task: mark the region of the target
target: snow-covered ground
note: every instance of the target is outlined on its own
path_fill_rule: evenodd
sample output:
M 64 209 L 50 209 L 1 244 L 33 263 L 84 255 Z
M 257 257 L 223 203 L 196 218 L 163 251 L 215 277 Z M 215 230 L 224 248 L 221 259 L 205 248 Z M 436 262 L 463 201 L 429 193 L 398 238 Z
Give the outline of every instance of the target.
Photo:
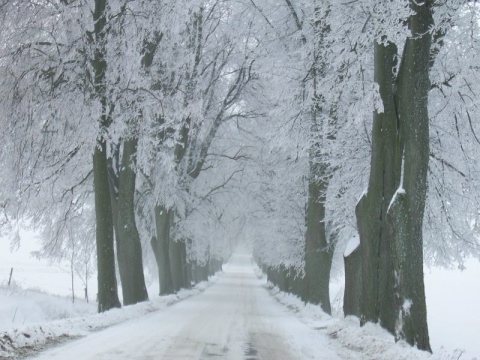
M 75 304 L 71 303 L 71 281 L 69 272 L 29 257 L 29 251 L 36 250 L 33 240 L 25 240 L 19 252 L 10 254 L 8 244 L 0 241 L 0 310 L 0 343 L 4 348 L 1 358 L 13 353 L 13 347 L 30 346 L 41 348 L 41 344 L 89 334 L 93 331 L 132 319 L 137 320 L 113 327 L 115 332 L 124 325 L 128 335 L 137 332 L 131 326 L 139 327 L 141 322 L 155 334 L 162 344 L 170 344 L 170 351 L 179 345 L 177 336 L 191 338 L 197 336 L 197 343 L 209 343 L 202 351 L 214 353 L 223 351 L 201 334 L 212 333 L 216 344 L 225 343 L 228 353 L 222 353 L 225 359 L 234 359 L 241 354 L 266 352 L 288 359 L 316 358 L 317 354 L 323 359 L 440 359 L 444 360 L 480 358 L 480 345 L 477 340 L 480 326 L 480 315 L 473 306 L 480 296 L 480 267 L 477 261 L 468 262 L 466 271 L 426 270 L 426 284 L 430 332 L 434 355 L 430 356 L 401 343 L 395 344 L 392 337 L 377 326 L 369 325 L 360 329 L 355 318 L 343 320 L 327 317 L 317 306 L 305 305 L 295 297 L 270 289 L 277 301 L 268 296 L 266 280 L 255 277 L 249 260 L 240 266 L 232 264 L 219 278 L 216 284 L 202 294 L 168 307 L 172 302 L 198 294 L 206 288 L 206 283 L 196 290 L 183 292 L 178 296 L 161 298 L 155 295 L 157 290 L 153 285 L 150 296 L 154 301 L 96 315 L 96 305 L 76 299 Z M 6 286 L 11 267 L 14 267 L 13 286 Z M 82 295 L 83 285 L 77 278 L 78 287 L 77 294 Z M 218 323 L 210 319 L 212 312 L 216 319 L 226 319 Z M 223 338 L 230 332 L 235 341 Z M 252 314 L 264 314 L 254 321 Z M 27 290 L 34 287 L 44 292 Z M 280 349 L 280 354 L 275 352 L 272 347 Z M 63 295 L 53 297 L 46 293 Z M 88 285 L 93 289 L 95 280 Z M 334 292 L 342 287 L 332 287 Z M 467 350 L 464 354 L 456 348 Z M 185 311 L 190 315 L 180 315 Z M 238 314 L 231 318 L 230 313 Z M 91 335 L 80 341 L 86 341 Z
M 461 333 L 459 330 L 446 344 L 441 343 L 438 338 L 432 341 L 433 354 L 418 350 L 403 342 L 395 343 L 394 337 L 378 325 L 369 323 L 363 327 L 359 327 L 359 319 L 355 317 L 348 317 L 344 320 L 337 317 L 328 317 L 317 305 L 305 304 L 296 296 L 282 292 L 269 284 L 270 291 L 276 300 L 291 310 L 303 322 L 312 328 L 317 329 L 331 337 L 342 359 L 409 360 L 479 360 L 478 343 L 470 347 L 468 351 L 455 345 L 455 340 L 464 340 L 464 344 L 474 344 L 473 339 L 478 338 L 478 331 Z M 439 333 L 444 336 L 453 332 L 442 332 L 441 325 L 438 332 L 433 331 L 434 335 Z M 462 321 L 457 319 L 457 323 Z
M 51 294 L 63 296 L 71 296 L 72 292 L 72 283 L 70 270 L 67 264 L 51 264 L 46 260 L 40 260 L 32 256 L 32 252 L 40 250 L 40 245 L 38 240 L 33 232 L 25 231 L 20 231 L 21 238 L 19 248 L 11 249 L 10 244 L 6 238 L 0 238 L 0 284 L 4 284 L 8 282 L 11 268 L 13 268 L 13 274 L 12 279 L 15 284 L 25 289 L 37 289 Z M 85 285 L 82 279 L 81 279 L 74 273 L 74 289 L 76 297 L 83 298 Z M 88 279 L 89 297 L 95 300 L 95 295 L 97 291 L 96 276 L 94 275 Z
M 480 343 L 479 339 L 480 323 L 480 313 L 477 308 L 480 297 L 480 261 L 472 259 L 465 261 L 465 270 L 433 268 L 425 268 L 425 280 L 428 322 L 431 346 L 434 353 L 439 354 L 451 354 L 445 359 L 460 360 L 480 359 Z M 341 311 L 343 297 L 344 283 L 341 279 L 330 284 L 330 294 L 337 316 Z
M 472 259 L 466 262 L 466 269 L 462 271 L 453 271 L 442 269 L 426 269 L 425 274 L 427 305 L 427 313 L 431 342 L 434 349 L 444 348 L 450 351 L 460 348 L 466 350 L 465 358 L 471 359 L 474 355 L 480 360 L 480 312 L 478 308 L 480 299 L 480 262 Z
M 49 347 L 50 345 L 78 337 L 83 337 L 95 332 L 132 319 L 141 318 L 148 314 L 163 310 L 172 304 L 203 292 L 210 284 L 200 282 L 194 289 L 181 291 L 174 295 L 159 297 L 154 298 L 150 301 L 97 314 L 95 305 L 77 303 L 69 307 L 64 304 L 67 299 L 51 295 L 48 306 L 60 305 L 60 311 L 64 310 L 65 317 L 54 316 L 58 313 L 54 310 L 50 315 L 53 320 L 44 320 L 15 326 L 0 331 L 0 359 L 15 359 L 26 354 L 30 355 Z M 35 294 L 24 301 L 26 311 L 32 314 L 38 311 L 43 315 L 45 314 L 42 307 L 42 295 Z M 78 308 L 87 307 L 90 314 L 78 315 Z M 68 357 L 74 359 L 76 354 Z M 1 298 L 2 306 L 5 298 Z M 7 300 L 7 304 L 11 301 Z

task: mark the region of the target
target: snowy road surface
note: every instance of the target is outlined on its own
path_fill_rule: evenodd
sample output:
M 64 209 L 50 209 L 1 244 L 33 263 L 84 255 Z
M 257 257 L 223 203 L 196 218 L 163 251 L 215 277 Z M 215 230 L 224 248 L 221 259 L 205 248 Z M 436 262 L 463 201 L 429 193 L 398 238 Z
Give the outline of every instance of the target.
M 177 359 L 184 360 L 190 359 L 273 360 L 287 360 L 316 359 L 331 360 L 340 359 L 328 342 L 328 338 L 299 321 L 295 316 L 272 298 L 254 273 L 250 256 L 236 254 L 232 259 L 229 265 L 218 281 L 203 293 L 178 303 L 164 310 L 111 327 L 41 354 L 37 359 L 56 359 L 63 360 L 84 359 L 106 360 L 135 359 Z

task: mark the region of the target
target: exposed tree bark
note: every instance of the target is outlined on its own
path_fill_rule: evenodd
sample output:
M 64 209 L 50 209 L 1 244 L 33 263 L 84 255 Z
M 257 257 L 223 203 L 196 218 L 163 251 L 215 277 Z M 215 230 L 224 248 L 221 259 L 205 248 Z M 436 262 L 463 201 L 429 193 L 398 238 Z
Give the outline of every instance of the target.
M 433 24 L 433 18 L 431 8 L 433 1 L 426 1 L 422 4 L 412 1 L 410 5 L 416 14 L 410 17 L 409 26 L 413 36 L 406 43 L 399 74 L 397 101 L 398 114 L 403 134 L 404 144 L 402 184 L 404 191 L 397 193 L 387 217 L 389 235 L 394 243 L 393 254 L 393 262 L 395 273 L 395 297 L 398 317 L 396 321 L 396 338 L 404 340 L 420 349 L 431 351 L 427 323 L 423 268 L 423 220 L 426 198 L 429 155 L 429 132 L 428 95 L 430 88 L 429 70 L 430 66 L 430 54 L 432 37 L 430 29 Z
M 131 165 L 135 165 L 135 159 L 138 139 L 134 138 L 123 140 L 123 148 L 122 163 L 119 172 L 119 188 L 117 204 L 117 217 L 118 224 L 117 231 L 117 255 L 123 295 L 123 301 L 124 305 L 129 305 L 148 300 L 148 294 L 146 288 L 143 269 L 142 251 L 140 237 L 136 226 L 135 213 L 135 203 L 134 198 L 135 190 L 136 174 Z
M 325 199 L 326 183 L 322 180 L 316 181 L 314 174 L 321 173 L 318 165 L 311 164 L 311 178 L 309 184 L 306 214 L 305 258 L 305 277 L 303 282 L 304 288 L 302 299 L 307 302 L 315 304 L 320 304 L 323 310 L 327 313 L 331 313 L 329 290 L 330 273 L 333 255 L 333 246 L 327 242 L 325 227 L 325 209 L 324 205 Z
M 195 284 L 196 284 L 202 281 L 208 281 L 208 276 L 210 275 L 209 270 L 210 270 L 209 263 L 211 262 L 207 262 L 204 264 L 198 264 L 197 262 L 193 262 L 191 266 L 192 266 L 192 277 Z
M 209 276 L 213 276 L 214 275 L 218 272 L 222 270 L 222 264 L 223 264 L 222 260 L 217 259 L 215 258 L 211 258 L 209 261 L 209 270 L 208 272 Z
M 138 137 L 135 133 L 121 142 L 123 151 L 120 164 L 119 165 L 120 145 L 116 145 L 112 152 L 112 157 L 110 161 L 110 186 L 117 244 L 117 252 L 118 264 L 122 286 L 124 304 L 128 305 L 148 300 L 148 294 L 146 288 L 143 270 L 143 264 L 141 242 L 136 224 L 135 213 L 135 194 L 136 174 L 135 169 Z M 148 73 L 153 61 L 158 45 L 164 35 L 155 33 L 152 41 L 143 43 L 141 66 Z M 152 243 L 157 263 L 161 257 L 155 237 Z M 138 118 L 132 118 L 129 125 L 134 127 L 139 120 Z M 142 114 L 137 115 L 141 118 Z
M 148 294 L 146 288 L 143 270 L 143 264 L 141 242 L 136 224 L 135 213 L 135 192 L 136 176 L 135 169 L 138 138 L 135 134 L 131 137 L 122 140 L 122 156 L 121 165 L 118 167 L 119 146 L 114 150 L 111 169 L 111 192 L 113 196 L 113 210 L 114 214 L 118 264 L 122 286 L 124 306 L 148 300 Z M 153 41 L 144 43 L 141 64 L 145 71 L 149 71 L 158 45 L 162 38 L 162 34 L 155 34 Z M 139 119 L 131 119 L 130 126 L 134 126 Z
M 162 295 L 173 294 L 175 291 L 173 285 L 169 253 L 170 237 L 170 231 L 171 211 L 164 208 L 163 206 L 157 205 L 155 208 L 155 215 L 156 231 L 157 235 L 155 243 L 152 243 L 157 260 L 157 262 L 159 273 L 159 294 Z
M 265 272 L 267 276 L 267 281 L 275 285 L 277 284 L 276 275 L 275 269 L 273 267 L 269 266 L 267 266 Z
M 313 87 L 312 124 L 311 133 L 316 139 L 310 150 L 309 169 L 310 173 L 306 211 L 305 260 L 305 277 L 303 281 L 304 288 L 302 298 L 305 301 L 320 305 L 325 312 L 331 314 L 331 308 L 329 290 L 330 273 L 334 247 L 328 242 L 325 223 L 325 203 L 329 177 L 327 173 L 326 159 L 321 154 L 322 139 L 327 138 L 327 134 L 323 134 L 325 127 L 321 125 L 324 120 L 322 114 L 325 110 L 323 102 L 323 96 L 318 87 L 318 83 L 325 75 L 326 65 L 321 55 L 321 47 L 325 45 L 325 36 L 329 29 L 325 21 L 329 10 L 322 14 L 319 7 L 315 3 L 315 26 L 314 52 L 313 56 L 314 62 L 312 69 Z
M 362 259 L 362 280 L 361 323 L 380 321 L 384 327 L 393 333 L 395 329 L 396 312 L 394 308 L 393 287 L 394 281 L 391 254 L 391 241 L 386 234 L 385 223 L 386 214 L 390 201 L 398 186 L 400 179 L 400 139 L 394 98 L 395 92 L 395 81 L 393 69 L 396 65 L 397 49 L 393 43 L 386 45 L 375 43 L 375 81 L 378 85 L 384 108 L 383 113 L 375 113 L 373 121 L 371 167 L 368 188 L 368 192 L 362 197 L 357 205 L 356 211 Z
M 95 200 L 96 222 L 97 269 L 98 273 L 98 311 L 103 312 L 115 307 L 120 307 L 120 303 L 118 298 L 116 277 L 115 272 L 115 257 L 114 248 L 113 225 L 110 197 L 107 168 L 106 149 L 106 145 L 104 140 L 100 140 L 95 150 L 93 158 L 94 176 Z
M 173 286 L 174 290 L 177 291 L 183 288 L 188 288 L 190 284 L 186 284 L 187 275 L 186 274 L 186 256 L 185 245 L 184 241 L 180 240 L 176 240 L 171 237 L 169 248 L 169 254 L 171 270 Z
M 183 264 L 183 276 L 184 274 L 183 282 L 184 280 L 183 288 L 190 289 L 192 285 L 192 266 L 187 257 L 187 248 L 186 241 L 182 241 L 181 251 L 182 251 L 181 257 Z M 207 279 L 208 281 L 208 277 L 207 275 Z
M 105 140 L 99 136 L 93 157 L 93 169 L 95 196 L 96 228 L 97 264 L 98 278 L 98 311 L 103 312 L 115 307 L 121 307 L 118 298 L 115 270 L 114 240 L 113 231 L 113 224 L 107 165 L 106 146 Z M 105 16 L 106 0 L 95 0 L 95 6 L 93 16 L 95 25 L 94 32 L 96 47 L 93 61 L 95 90 L 96 94 L 99 98 L 102 106 L 102 116 L 99 122 L 100 129 L 103 130 L 109 125 L 105 92 L 104 78 L 107 65 L 104 56 L 105 50 L 104 45 L 106 17 Z
M 290 292 L 300 297 L 302 296 L 303 289 L 304 285 L 303 286 L 304 278 L 292 267 L 288 269 L 288 286 L 289 292 Z
M 110 146 L 110 155 L 107 159 L 107 166 L 109 177 L 109 183 L 111 204 L 112 210 L 113 222 L 115 238 L 117 238 L 119 232 L 118 228 L 119 224 L 118 217 L 118 198 L 119 186 L 120 178 L 119 180 L 120 156 L 120 144 L 110 142 L 108 145 Z
M 433 23 L 430 1 L 417 4 L 414 0 L 410 4 L 414 12 L 408 22 L 412 35 L 406 42 L 398 77 L 393 76 L 397 51 L 394 45 L 375 45 L 375 80 L 379 85 L 385 110 L 383 114 L 375 114 L 372 135 L 372 158 L 368 193 L 362 197 L 356 209 L 362 256 L 362 321 L 378 321 L 399 339 L 403 339 L 421 349 L 430 351 L 426 312 L 423 272 L 423 247 L 422 228 L 426 195 L 429 146 L 428 93 L 430 89 L 429 71 L 431 44 L 430 28 Z
M 344 257 L 345 279 L 345 287 L 343 309 L 345 316 L 352 315 L 359 317 L 361 316 L 361 306 L 360 308 L 362 291 L 362 262 L 361 249 L 359 245 L 350 255 Z

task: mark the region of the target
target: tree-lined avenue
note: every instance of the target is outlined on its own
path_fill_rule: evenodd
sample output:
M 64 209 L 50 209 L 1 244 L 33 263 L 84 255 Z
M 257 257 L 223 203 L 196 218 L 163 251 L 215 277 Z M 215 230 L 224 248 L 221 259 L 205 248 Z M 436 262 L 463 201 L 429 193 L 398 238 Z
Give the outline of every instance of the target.
M 264 282 L 255 275 L 251 256 L 244 254 L 235 254 L 225 268 L 225 272 L 219 274 L 217 281 L 203 293 L 175 304 L 164 310 L 106 329 L 70 343 L 65 346 L 48 351 L 36 359 L 67 359 L 80 355 L 83 360 L 124 359 L 217 359 L 242 360 L 246 359 L 297 360 L 307 358 L 335 360 L 340 358 L 328 349 L 327 340 L 319 333 L 301 322 L 287 309 L 272 298 L 263 286 Z

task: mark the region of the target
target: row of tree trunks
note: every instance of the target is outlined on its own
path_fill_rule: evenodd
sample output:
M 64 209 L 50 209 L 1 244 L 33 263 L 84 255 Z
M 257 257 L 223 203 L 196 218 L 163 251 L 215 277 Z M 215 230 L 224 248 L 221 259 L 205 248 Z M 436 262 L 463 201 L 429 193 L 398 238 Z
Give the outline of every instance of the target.
M 222 270 L 222 266 L 223 262 L 220 260 L 214 259 L 210 259 L 204 263 L 200 263 L 193 261 L 190 264 L 190 268 L 188 269 L 191 273 L 192 283 L 196 284 L 204 281 L 208 281 L 209 277 L 214 275 L 218 272 Z
M 192 262 L 187 262 L 187 252 L 186 241 L 182 240 L 175 241 L 171 235 L 171 229 L 173 225 L 173 218 L 174 214 L 172 210 L 168 210 L 161 206 L 157 206 L 155 209 L 156 230 L 157 236 L 152 238 L 151 245 L 155 255 L 159 273 L 159 283 L 160 295 L 172 294 L 183 288 L 189 289 L 192 284 L 208 280 L 208 276 L 213 275 L 222 268 L 222 261 L 216 260 L 211 260 L 202 265 Z
M 98 290 L 98 311 L 102 312 L 116 307 L 120 307 L 115 270 L 114 236 L 113 229 L 113 222 L 107 169 L 106 146 L 105 141 L 102 140 L 95 150 L 93 158 L 94 174 L 95 199 L 96 221 L 96 234 Z
M 267 276 L 267 280 L 271 283 L 279 288 L 279 290 L 293 294 L 301 297 L 304 291 L 304 277 L 300 274 L 293 268 L 289 268 L 282 265 L 278 267 L 260 266 L 262 270 Z
M 194 283 L 198 283 L 202 281 L 207 281 L 210 275 L 209 262 L 204 263 L 206 264 L 193 263 L 192 266 L 192 280 Z
M 222 271 L 223 260 L 214 258 L 209 260 L 209 268 L 208 270 L 209 276 L 212 276 L 216 274 L 217 272 Z
M 372 135 L 372 147 L 371 168 L 368 191 L 358 203 L 356 211 L 360 242 L 361 261 L 353 258 L 359 254 L 352 253 L 345 265 L 362 267 L 362 279 L 360 312 L 363 325 L 366 321 L 379 322 L 399 339 L 403 339 L 421 349 L 430 351 L 426 312 L 423 272 L 423 247 L 422 228 L 426 194 L 429 147 L 428 93 L 430 89 L 429 71 L 430 59 L 432 15 L 432 3 L 428 1 L 421 3 L 413 1 L 409 4 L 414 12 L 408 22 L 412 35 L 406 42 L 398 75 L 394 76 L 398 49 L 392 44 L 375 44 L 375 80 L 379 85 L 385 113 L 374 115 Z M 346 275 L 351 277 L 356 271 L 349 269 Z M 346 284 L 354 284 L 355 280 L 348 278 Z M 355 289 L 348 289 L 352 301 L 351 294 L 355 293 Z M 351 311 L 355 312 L 355 306 L 351 305 Z

